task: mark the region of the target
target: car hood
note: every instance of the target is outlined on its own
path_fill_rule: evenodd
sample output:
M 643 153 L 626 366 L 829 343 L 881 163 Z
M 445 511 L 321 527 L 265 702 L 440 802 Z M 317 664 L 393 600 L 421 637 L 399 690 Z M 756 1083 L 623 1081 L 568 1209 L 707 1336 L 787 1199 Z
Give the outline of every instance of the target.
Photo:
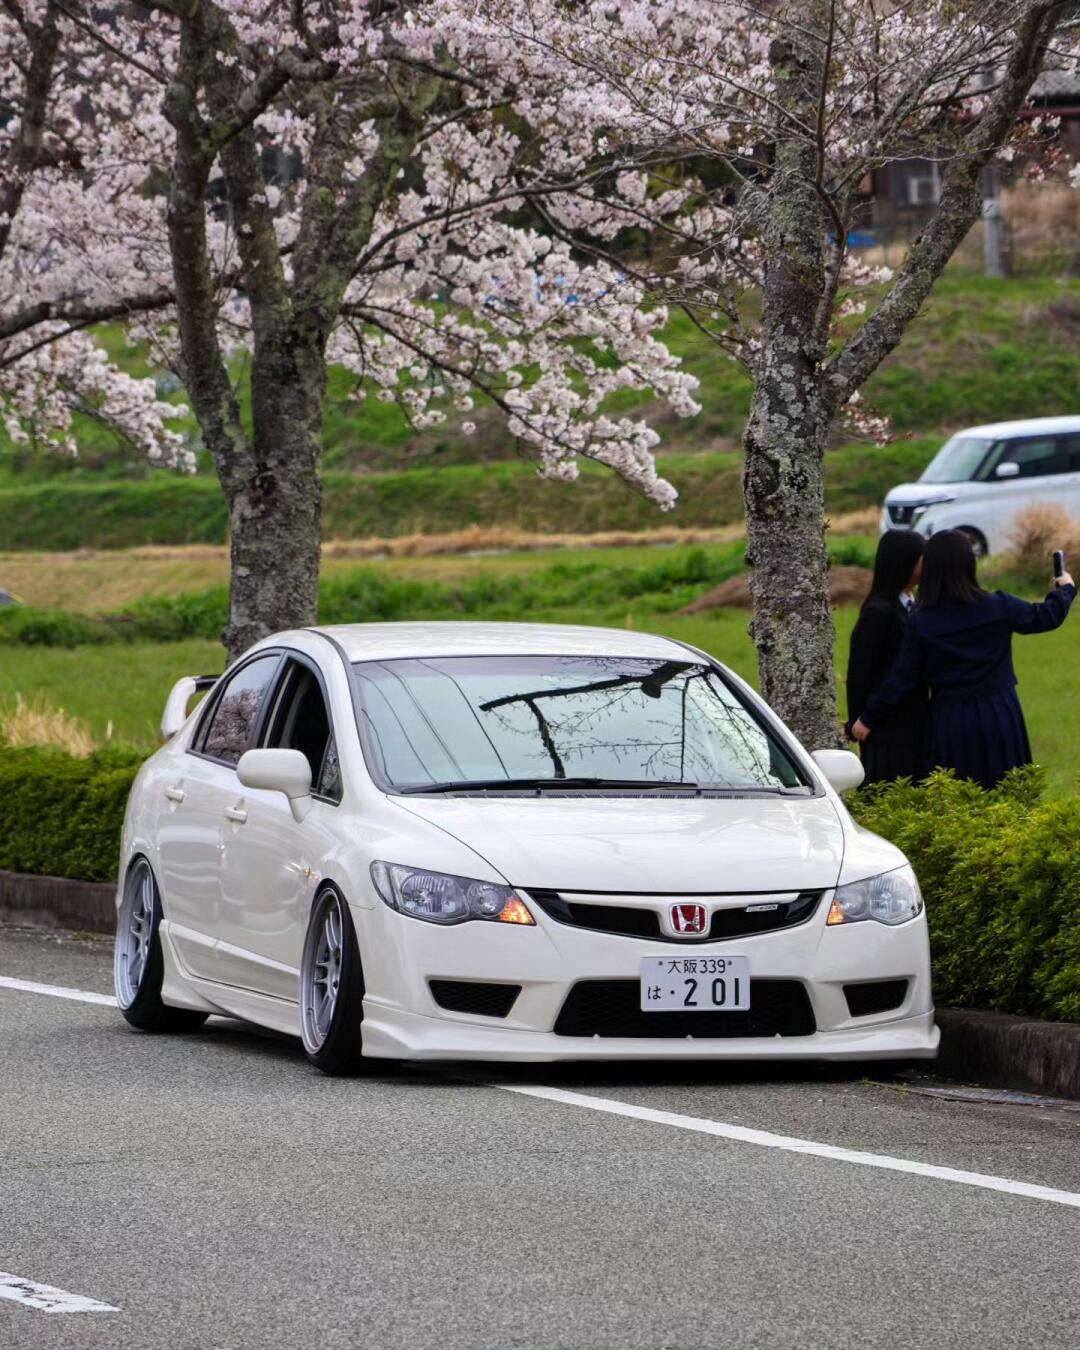
M 445 831 L 487 860 L 510 884 L 526 889 L 642 893 L 733 893 L 830 888 L 836 884 L 844 856 L 845 830 L 830 798 L 600 798 L 585 796 L 569 798 L 473 798 L 395 797 L 391 799 L 411 814 Z
M 920 482 L 901 484 L 891 489 L 886 496 L 886 505 L 907 506 L 921 504 L 941 499 L 953 499 L 971 494 L 975 490 L 985 487 L 984 483 L 965 481 L 951 483 L 932 483 Z

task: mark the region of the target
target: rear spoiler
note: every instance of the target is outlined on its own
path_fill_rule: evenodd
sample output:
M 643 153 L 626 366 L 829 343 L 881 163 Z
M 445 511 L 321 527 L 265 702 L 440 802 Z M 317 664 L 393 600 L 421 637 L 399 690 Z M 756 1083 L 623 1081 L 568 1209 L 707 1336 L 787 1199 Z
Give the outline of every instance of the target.
M 184 676 L 173 685 L 167 698 L 160 725 L 161 737 L 167 741 L 180 730 L 187 719 L 189 702 L 196 693 L 205 692 L 218 682 L 220 675 Z

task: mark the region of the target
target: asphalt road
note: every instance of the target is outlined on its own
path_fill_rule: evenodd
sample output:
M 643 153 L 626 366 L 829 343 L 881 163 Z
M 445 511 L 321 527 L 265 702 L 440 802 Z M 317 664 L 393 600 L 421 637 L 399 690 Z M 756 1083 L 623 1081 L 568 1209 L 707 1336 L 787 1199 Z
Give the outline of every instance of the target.
M 326 1080 L 307 1066 L 296 1045 L 219 1019 L 189 1038 L 134 1034 L 112 1008 L 4 986 L 3 978 L 110 993 L 110 947 L 0 929 L 0 1271 L 118 1308 L 52 1313 L 0 1296 L 0 1346 L 249 1350 L 407 1347 L 411 1350 L 713 1350 L 720 1347 L 979 1347 L 1080 1347 L 1080 1109 L 950 1101 L 851 1070 L 680 1068 L 537 1069 L 470 1076 L 380 1067 L 365 1080 Z M 1058 1198 L 1041 1198 L 708 1134 L 708 1121 L 1057 1189 Z M 505 1090 L 539 1085 L 599 1099 L 603 1108 Z M 619 1114 L 627 1108 L 679 1113 L 699 1124 Z

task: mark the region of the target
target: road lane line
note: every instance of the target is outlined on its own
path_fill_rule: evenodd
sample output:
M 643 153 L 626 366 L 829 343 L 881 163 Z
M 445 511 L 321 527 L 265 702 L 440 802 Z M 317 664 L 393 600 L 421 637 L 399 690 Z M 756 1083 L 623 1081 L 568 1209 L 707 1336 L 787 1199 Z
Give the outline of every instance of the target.
M 46 1313 L 103 1312 L 120 1312 L 119 1308 L 94 1299 L 8 1273 L 0 1272 L 0 1300 L 9 1300 Z
M 0 987 L 25 992 L 35 993 L 75 1001 L 112 1007 L 116 1007 L 115 996 L 70 988 L 0 976 Z
M 763 1147 L 941 1180 L 1080 1208 L 1080 1194 L 1020 1181 L 879 1154 L 864 1152 L 749 1128 L 549 1087 L 487 1082 L 486 1086 L 522 1095 L 709 1135 Z M 112 1007 L 117 1006 L 114 996 L 0 976 L 0 987 Z M 13 1297 L 5 1292 L 0 1282 L 0 1297 Z M 16 1278 L 0 1275 L 0 1280 Z
M 849 1149 L 749 1128 L 549 1087 L 489 1082 L 485 1085 L 517 1094 L 667 1126 L 763 1147 L 925 1177 L 1080 1208 L 1080 1194 L 1020 1181 L 900 1158 Z

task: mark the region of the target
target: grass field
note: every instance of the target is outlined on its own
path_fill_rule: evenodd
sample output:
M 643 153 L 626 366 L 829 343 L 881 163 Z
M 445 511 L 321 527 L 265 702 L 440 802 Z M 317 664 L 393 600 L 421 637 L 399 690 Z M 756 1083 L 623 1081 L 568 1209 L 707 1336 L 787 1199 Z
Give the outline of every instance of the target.
M 111 722 L 113 737 L 146 746 L 155 744 L 160 713 L 169 687 L 181 674 L 218 672 L 223 666 L 223 650 L 214 641 L 194 640 L 156 644 L 138 643 L 68 649 L 7 647 L 0 661 L 0 699 L 11 700 L 17 691 L 27 698 L 39 693 L 88 723 L 96 739 L 104 739 Z M 1080 720 L 1073 711 L 1080 705 L 1080 621 L 1074 618 L 1056 633 L 1015 641 L 1015 655 L 1020 687 L 1036 759 L 1046 765 L 1055 794 L 1073 794 L 1080 774 Z M 747 633 L 747 613 L 726 609 L 692 617 L 662 612 L 650 601 L 529 610 L 529 620 L 606 624 L 668 634 L 706 650 L 755 683 L 757 658 Z M 848 606 L 837 611 L 837 670 L 841 685 L 855 609 Z M 492 560 L 468 560 L 479 565 Z

